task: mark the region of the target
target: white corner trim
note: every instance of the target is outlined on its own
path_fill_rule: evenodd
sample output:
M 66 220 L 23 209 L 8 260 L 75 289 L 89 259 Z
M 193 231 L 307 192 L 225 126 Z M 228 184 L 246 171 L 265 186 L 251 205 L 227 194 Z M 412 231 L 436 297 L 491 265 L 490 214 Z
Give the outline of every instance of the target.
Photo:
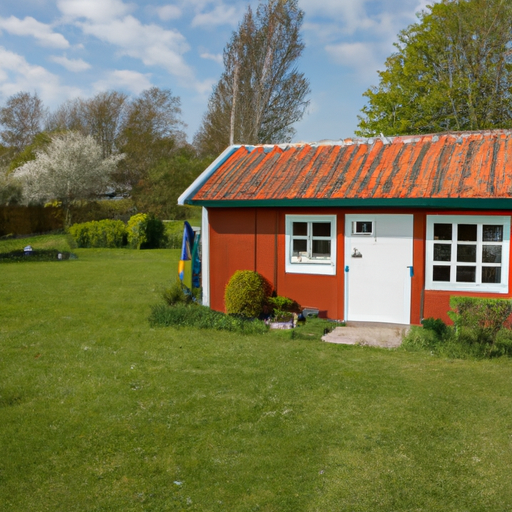
M 241 145 L 232 145 L 227 148 L 208 166 L 206 170 L 202 172 L 186 190 L 179 196 L 177 204 L 180 205 L 185 205 L 185 201 L 190 198 L 191 195 L 212 175 L 219 165 L 225 161 L 231 154 L 241 147 Z
M 202 274 L 202 304 L 209 307 L 210 305 L 210 252 L 209 229 L 209 217 L 207 208 L 203 207 L 202 210 L 202 227 L 201 232 L 202 254 L 202 266 L 201 270 Z

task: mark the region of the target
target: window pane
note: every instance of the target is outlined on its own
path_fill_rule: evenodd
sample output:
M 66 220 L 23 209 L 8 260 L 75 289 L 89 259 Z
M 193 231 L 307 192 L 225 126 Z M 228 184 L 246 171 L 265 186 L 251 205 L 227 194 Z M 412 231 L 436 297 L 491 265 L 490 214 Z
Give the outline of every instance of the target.
M 451 261 L 451 245 L 447 244 L 434 244 L 434 261 Z
M 355 223 L 354 230 L 355 228 L 354 233 L 369 233 L 369 234 L 373 232 L 373 223 L 370 221 L 356 221 Z
M 457 244 L 457 262 L 476 262 L 477 246 L 475 245 L 469 245 Z
M 470 266 L 457 266 L 456 273 L 456 282 L 476 282 L 476 267 Z
M 320 223 L 314 222 L 313 225 L 313 236 L 331 237 L 331 223 L 327 222 L 324 222 Z
M 293 235 L 296 236 L 307 236 L 307 222 L 293 222 Z
M 458 241 L 477 241 L 477 224 L 459 224 L 458 227 L 458 238 L 457 236 Z
M 439 266 L 435 265 L 434 267 L 433 265 L 433 281 L 440 281 L 449 282 L 450 280 L 450 267 L 448 266 Z
M 295 240 L 297 239 L 293 240 L 293 256 L 298 256 L 300 252 L 301 253 L 306 253 L 307 255 L 307 240 Z
M 501 283 L 501 267 L 482 267 L 482 283 Z
M 503 240 L 503 225 L 483 225 L 483 242 L 489 241 L 502 242 Z
M 434 224 L 434 240 L 452 240 L 452 224 Z
M 482 263 L 501 263 L 502 246 L 498 245 L 484 245 L 482 248 Z
M 331 240 L 313 240 L 312 245 L 313 251 L 312 249 L 312 253 L 313 258 L 330 258 L 331 254 Z

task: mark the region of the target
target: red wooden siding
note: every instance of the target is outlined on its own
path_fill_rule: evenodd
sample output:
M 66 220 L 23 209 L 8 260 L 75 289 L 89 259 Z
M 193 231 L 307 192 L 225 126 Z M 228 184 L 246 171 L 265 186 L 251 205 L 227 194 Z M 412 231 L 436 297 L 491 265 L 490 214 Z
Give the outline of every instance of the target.
M 267 279 L 280 294 L 297 300 L 302 306 L 314 306 L 325 312 L 329 318 L 343 318 L 343 299 L 339 300 L 338 286 L 343 285 L 342 277 L 343 271 L 343 251 L 338 251 L 338 267 L 340 271 L 337 276 L 319 276 L 300 274 L 285 274 L 285 212 L 279 209 L 262 209 L 246 208 L 234 209 L 215 208 L 209 209 L 210 237 L 210 305 L 214 310 L 224 311 L 224 292 L 226 284 L 236 270 L 255 270 Z M 338 223 L 338 245 L 342 240 L 343 227 Z M 305 213 L 310 210 L 287 210 L 286 213 Z M 325 211 L 333 214 L 332 210 Z
M 425 290 L 425 250 L 426 216 L 430 214 L 454 215 L 473 214 L 482 214 L 482 212 L 434 211 L 400 209 L 390 210 L 375 209 L 305 208 L 209 208 L 210 232 L 210 305 L 214 310 L 224 311 L 224 289 L 229 279 L 236 270 L 248 269 L 258 271 L 273 285 L 278 294 L 292 298 L 302 305 L 318 308 L 328 317 L 334 319 L 344 319 L 344 240 L 345 214 L 360 213 L 406 213 L 414 215 L 413 242 L 413 257 L 414 273 L 411 290 L 411 323 L 419 324 L 422 318 L 433 317 L 448 321 L 449 301 L 452 295 L 468 295 L 470 293 Z M 337 272 L 334 276 L 285 273 L 285 214 L 320 214 L 337 215 Z M 509 295 L 484 293 L 469 295 L 502 298 L 512 297 L 512 270 L 509 274 Z M 495 211 L 484 213 L 491 215 L 506 215 L 510 212 Z

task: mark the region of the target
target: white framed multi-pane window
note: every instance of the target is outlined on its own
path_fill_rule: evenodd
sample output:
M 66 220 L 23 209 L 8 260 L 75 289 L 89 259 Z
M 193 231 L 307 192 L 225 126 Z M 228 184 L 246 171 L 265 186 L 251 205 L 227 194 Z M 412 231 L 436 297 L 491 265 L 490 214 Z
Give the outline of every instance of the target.
M 466 216 L 432 215 L 427 217 L 426 262 L 426 289 L 441 290 L 508 293 L 510 230 L 510 216 Z
M 286 215 L 286 230 L 285 234 L 286 242 L 286 273 L 297 273 L 327 275 L 336 275 L 336 215 Z

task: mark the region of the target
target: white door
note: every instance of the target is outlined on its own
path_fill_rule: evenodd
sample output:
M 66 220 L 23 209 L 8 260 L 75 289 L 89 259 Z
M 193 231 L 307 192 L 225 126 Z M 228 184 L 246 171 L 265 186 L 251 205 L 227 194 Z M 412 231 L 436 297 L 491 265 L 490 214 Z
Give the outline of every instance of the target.
M 413 215 L 376 215 L 353 214 L 346 215 L 345 258 L 345 320 L 380 322 L 404 324 L 410 324 L 411 281 L 413 260 Z

